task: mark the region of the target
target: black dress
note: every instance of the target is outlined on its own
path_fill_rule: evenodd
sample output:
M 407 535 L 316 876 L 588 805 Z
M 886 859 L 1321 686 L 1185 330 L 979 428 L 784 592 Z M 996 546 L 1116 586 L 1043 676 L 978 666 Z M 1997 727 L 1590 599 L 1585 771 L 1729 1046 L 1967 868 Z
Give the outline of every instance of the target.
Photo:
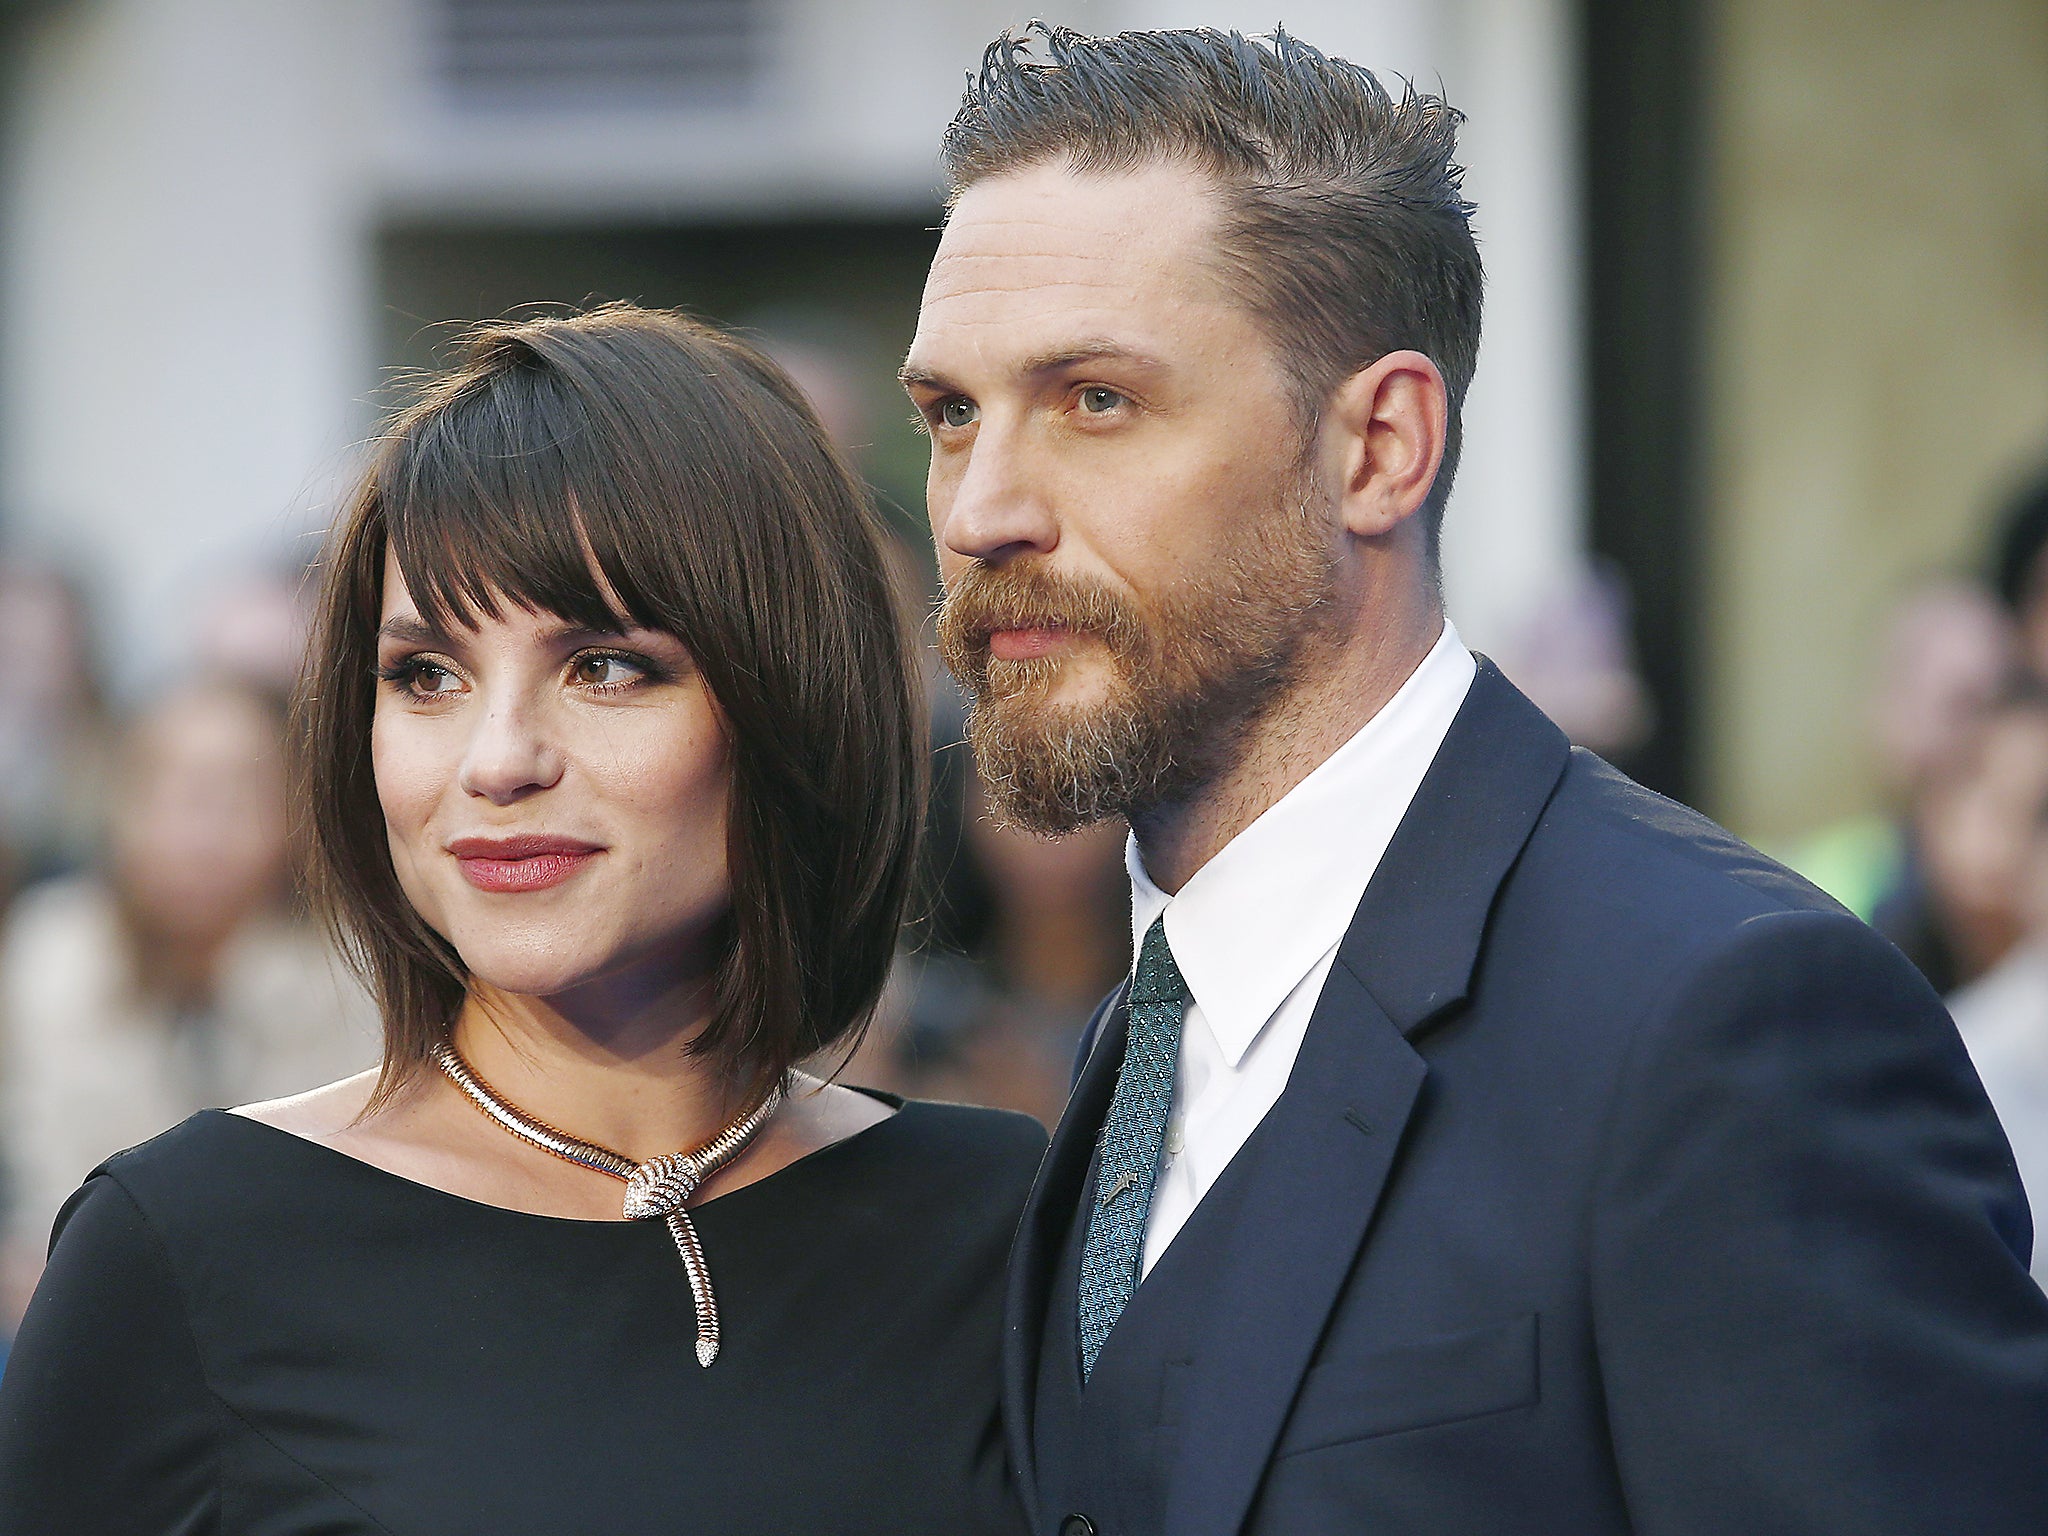
M 719 1359 L 700 1368 L 688 1280 L 663 1224 L 579 1221 L 517 1213 L 434 1190 L 251 1119 L 211 1110 L 103 1166 L 65 1208 L 48 1269 L 0 1384 L 0 1536 L 660 1536 L 888 1532 L 960 1536 L 1021 1530 L 996 1424 L 1003 1261 L 1045 1138 L 1036 1122 L 998 1112 L 912 1102 L 889 1119 L 695 1209 L 724 1324 Z

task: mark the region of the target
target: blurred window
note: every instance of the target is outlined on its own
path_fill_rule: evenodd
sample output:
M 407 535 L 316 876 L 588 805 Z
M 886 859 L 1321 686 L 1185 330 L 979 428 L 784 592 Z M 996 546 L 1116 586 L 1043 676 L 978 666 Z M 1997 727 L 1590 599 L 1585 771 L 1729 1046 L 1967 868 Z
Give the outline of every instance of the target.
M 759 0 L 430 0 L 431 40 L 436 76 L 459 108 L 488 111 L 576 111 L 735 105 L 744 100 L 765 55 L 764 4 Z

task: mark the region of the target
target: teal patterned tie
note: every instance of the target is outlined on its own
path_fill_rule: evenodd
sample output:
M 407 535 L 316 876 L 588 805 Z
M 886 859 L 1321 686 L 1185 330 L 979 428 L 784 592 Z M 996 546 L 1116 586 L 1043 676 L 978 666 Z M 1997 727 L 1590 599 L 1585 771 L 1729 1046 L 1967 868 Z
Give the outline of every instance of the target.
M 1162 918 L 1153 923 L 1142 943 L 1129 998 L 1129 1026 L 1124 1056 L 1101 1136 L 1098 1177 L 1081 1264 L 1078 1294 L 1078 1317 L 1083 1379 L 1089 1376 L 1109 1334 L 1137 1286 L 1148 1215 L 1173 1094 L 1183 1018 L 1189 994 L 1166 939 Z

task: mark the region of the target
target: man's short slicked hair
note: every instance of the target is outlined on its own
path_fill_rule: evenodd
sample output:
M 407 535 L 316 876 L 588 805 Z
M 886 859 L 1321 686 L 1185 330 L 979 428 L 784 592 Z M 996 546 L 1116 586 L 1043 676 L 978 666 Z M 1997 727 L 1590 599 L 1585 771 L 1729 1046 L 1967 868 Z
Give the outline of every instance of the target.
M 1314 424 L 1338 384 L 1390 351 L 1413 348 L 1435 361 L 1450 393 L 1445 457 L 1427 506 L 1432 549 L 1461 448 L 1461 407 L 1477 361 L 1483 277 L 1454 153 L 1461 113 L 1406 83 L 1398 100 L 1365 68 L 1330 57 L 1280 30 L 1261 40 L 1212 29 L 1139 31 L 1098 38 L 1035 21 L 992 42 L 943 138 L 943 158 L 951 200 L 984 178 L 1060 161 L 1083 173 L 1117 173 L 1162 160 L 1188 163 L 1215 178 L 1224 204 L 1218 266 L 1270 335 L 1295 383 L 1304 426 Z

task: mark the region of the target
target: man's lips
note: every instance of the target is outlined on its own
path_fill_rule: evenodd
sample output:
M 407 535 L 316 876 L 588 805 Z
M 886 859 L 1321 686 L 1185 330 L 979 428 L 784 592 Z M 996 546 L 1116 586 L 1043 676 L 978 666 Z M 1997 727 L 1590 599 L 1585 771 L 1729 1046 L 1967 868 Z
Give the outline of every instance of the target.
M 451 840 L 446 846 L 466 879 L 478 889 L 496 893 L 514 893 L 546 889 L 567 880 L 603 849 L 574 838 L 529 834 L 506 837 L 468 837 Z
M 987 643 L 991 655 L 999 660 L 1018 661 L 1044 657 L 1072 639 L 1073 631 L 1060 624 L 1037 624 L 1028 626 L 995 630 L 989 634 Z

